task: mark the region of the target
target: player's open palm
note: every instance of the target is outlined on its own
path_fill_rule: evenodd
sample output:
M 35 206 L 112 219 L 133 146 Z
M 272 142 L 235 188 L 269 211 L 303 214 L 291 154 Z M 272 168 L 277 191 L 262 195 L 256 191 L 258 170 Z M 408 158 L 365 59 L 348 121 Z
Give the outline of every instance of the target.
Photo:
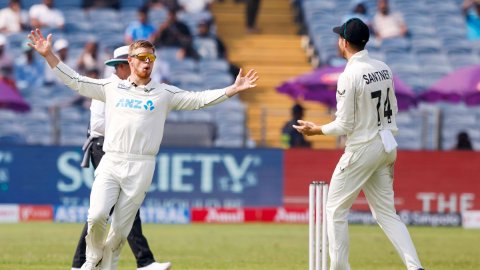
M 31 42 L 27 45 L 34 49 L 41 55 L 45 57 L 47 53 L 51 51 L 52 45 L 52 36 L 53 35 L 49 34 L 46 39 L 41 32 L 39 28 L 36 29 L 31 31 L 28 37 Z
M 256 82 L 259 78 L 256 71 L 252 69 L 244 76 L 242 76 L 242 69 L 240 69 L 240 70 L 233 85 L 237 91 L 242 91 L 246 89 L 255 87 L 256 86 Z

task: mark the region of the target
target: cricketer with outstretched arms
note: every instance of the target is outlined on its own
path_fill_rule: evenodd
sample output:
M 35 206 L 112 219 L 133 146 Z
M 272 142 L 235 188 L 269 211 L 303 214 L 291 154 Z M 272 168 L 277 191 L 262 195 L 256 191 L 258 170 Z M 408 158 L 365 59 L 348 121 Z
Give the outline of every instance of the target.
M 194 110 L 217 104 L 242 91 L 255 87 L 258 77 L 256 71 L 250 70 L 244 77 L 241 70 L 232 85 L 222 89 L 193 92 L 185 91 L 170 85 L 153 82 L 150 77 L 155 59 L 155 48 L 149 41 L 139 40 L 130 45 L 128 61 L 132 73 L 127 80 L 93 79 L 82 76 L 61 62 L 51 49 L 52 39 L 51 33 L 45 38 L 38 28 L 27 36 L 32 42 L 27 44 L 44 57 L 57 76 L 68 86 L 82 95 L 105 102 L 105 114 L 106 120 L 104 149 L 105 155 L 95 173 L 95 180 L 91 191 L 88 215 L 88 230 L 86 238 L 86 262 L 81 269 L 116 269 L 120 252 L 131 229 L 136 214 L 150 186 L 155 168 L 155 161 L 162 139 L 164 126 L 167 115 L 171 110 Z M 109 212 L 115 204 L 110 230 L 106 240 L 104 240 Z

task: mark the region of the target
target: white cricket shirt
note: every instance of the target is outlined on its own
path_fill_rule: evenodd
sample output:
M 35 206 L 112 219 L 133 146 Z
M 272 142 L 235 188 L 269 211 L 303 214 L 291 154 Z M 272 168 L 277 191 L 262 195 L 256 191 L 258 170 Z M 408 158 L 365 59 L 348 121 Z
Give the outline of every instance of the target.
M 90 110 L 91 115 L 90 118 L 90 136 L 95 138 L 103 136 L 105 136 L 105 103 L 101 101 L 93 99 L 92 100 Z
M 327 135 L 347 135 L 346 147 L 354 148 L 370 141 L 378 134 L 380 130 L 391 130 L 394 135 L 398 130 L 395 119 L 398 110 L 393 81 L 393 76 L 389 67 L 383 62 L 370 58 L 367 50 L 362 50 L 354 55 L 350 58 L 344 71 L 340 76 L 338 81 L 336 97 L 337 101 L 337 106 L 336 119 L 330 123 L 322 126 L 322 132 Z
M 225 93 L 225 89 L 210 90 L 198 92 L 185 91 L 173 86 L 150 81 L 146 86 L 135 87 L 127 80 L 120 80 L 111 77 L 107 79 L 94 79 L 82 76 L 61 62 L 54 69 L 55 74 L 69 87 L 82 95 L 105 102 L 105 139 L 103 149 L 106 152 L 122 153 L 140 155 L 157 155 L 163 137 L 165 121 L 168 113 L 172 110 L 194 110 L 220 103 L 228 99 Z
M 90 117 L 90 136 L 95 138 L 98 137 L 105 136 L 105 103 L 101 101 L 94 99 L 92 99 L 90 109 L 91 116 Z M 120 80 L 120 78 L 115 74 L 110 74 L 112 75 L 108 78 L 110 79 L 115 80 Z

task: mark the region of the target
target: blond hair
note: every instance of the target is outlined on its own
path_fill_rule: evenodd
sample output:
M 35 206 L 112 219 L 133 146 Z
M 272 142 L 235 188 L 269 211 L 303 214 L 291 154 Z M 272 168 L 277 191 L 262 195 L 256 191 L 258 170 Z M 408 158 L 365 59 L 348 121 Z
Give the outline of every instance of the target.
M 150 41 L 146 40 L 137 40 L 129 46 L 129 52 L 128 50 L 129 55 L 133 55 L 131 54 L 138 48 L 143 48 L 152 49 L 154 54 L 155 50 L 155 48 L 153 44 Z

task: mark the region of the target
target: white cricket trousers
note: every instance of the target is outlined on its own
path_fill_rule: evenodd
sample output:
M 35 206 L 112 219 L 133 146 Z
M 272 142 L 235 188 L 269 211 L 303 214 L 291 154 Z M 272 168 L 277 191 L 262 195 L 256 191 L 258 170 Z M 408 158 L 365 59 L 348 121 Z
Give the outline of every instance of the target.
M 393 178 L 393 169 L 397 154 L 395 150 L 389 153 L 385 152 L 380 136 L 377 136 L 374 140 L 359 148 L 354 150 L 347 148 L 337 164 L 331 180 L 326 208 L 327 214 L 327 228 L 329 241 L 330 265 L 330 270 L 350 270 L 348 261 L 349 251 L 348 213 L 359 192 L 363 189 L 373 216 L 394 246 L 408 270 L 416 270 L 422 268 L 416 250 L 406 227 L 397 214 L 394 205 Z
M 108 270 L 116 270 L 121 250 L 132 228 L 135 216 L 143 201 L 151 183 L 155 167 L 155 157 L 151 156 L 113 153 L 106 153 L 95 172 L 95 179 L 91 191 L 87 222 L 88 222 L 88 231 L 86 237 L 86 258 L 85 269 L 91 268 L 101 262 L 98 268 Z M 113 206 L 115 206 L 111 218 L 111 225 L 106 241 L 105 238 L 107 223 L 110 211 Z

